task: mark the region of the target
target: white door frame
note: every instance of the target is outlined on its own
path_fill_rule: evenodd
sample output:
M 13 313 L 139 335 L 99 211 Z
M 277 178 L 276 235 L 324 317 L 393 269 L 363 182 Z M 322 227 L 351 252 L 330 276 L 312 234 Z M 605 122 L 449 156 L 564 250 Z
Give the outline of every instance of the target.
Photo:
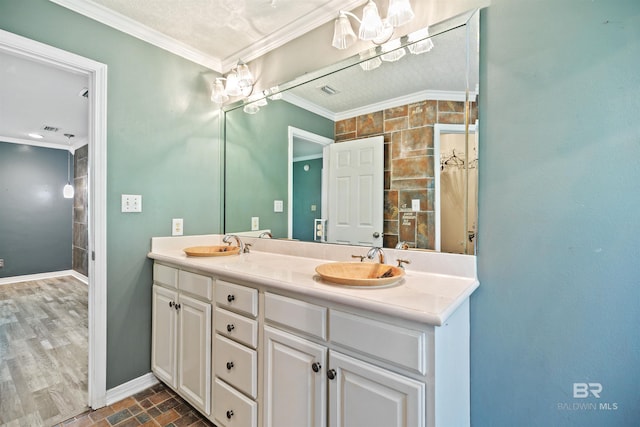
M 291 126 L 288 126 L 288 201 L 287 205 L 288 219 L 287 218 L 288 226 L 287 238 L 292 239 L 293 223 L 293 157 L 294 139 L 297 138 L 301 139 L 324 146 L 334 143 L 334 140 L 308 131 Z M 324 179 L 322 184 L 323 186 L 322 193 L 323 197 L 322 204 L 323 219 L 324 215 L 325 203 L 324 196 L 326 192 L 326 188 L 324 188 Z
M 441 189 L 440 184 L 440 163 L 441 159 L 440 152 L 441 143 L 440 140 L 441 134 L 465 134 L 465 124 L 446 124 L 436 123 L 434 126 L 434 176 L 435 180 L 434 184 L 435 198 L 434 202 L 435 220 L 435 251 L 441 251 L 441 204 L 440 193 Z M 477 125 L 469 125 L 469 133 L 476 133 Z
M 88 376 L 88 405 L 95 409 L 106 405 L 106 303 L 107 299 L 106 230 L 106 186 L 107 140 L 106 136 L 107 100 L 107 65 L 92 60 L 0 29 L 0 51 L 27 58 L 57 68 L 86 75 L 88 79 L 89 99 L 88 167 L 89 213 L 88 221 L 89 241 L 89 288 L 88 311 L 89 315 Z

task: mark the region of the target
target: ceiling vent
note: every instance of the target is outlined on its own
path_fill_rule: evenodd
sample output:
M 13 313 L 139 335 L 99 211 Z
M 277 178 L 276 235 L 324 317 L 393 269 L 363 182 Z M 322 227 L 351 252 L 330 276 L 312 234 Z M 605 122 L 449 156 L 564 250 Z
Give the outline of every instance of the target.
M 320 90 L 329 95 L 334 95 L 340 92 L 330 86 L 326 85 L 321 87 L 320 86 Z
M 51 132 L 58 132 L 60 129 L 57 127 L 45 125 L 44 127 L 43 125 L 43 130 Z

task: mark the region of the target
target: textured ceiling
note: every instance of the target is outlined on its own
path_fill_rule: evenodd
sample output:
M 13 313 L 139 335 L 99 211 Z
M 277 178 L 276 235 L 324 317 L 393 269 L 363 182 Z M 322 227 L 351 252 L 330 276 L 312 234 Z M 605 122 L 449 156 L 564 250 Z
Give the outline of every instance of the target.
M 367 0 L 153 0 L 50 0 L 124 31 L 138 34 L 142 32 L 154 39 L 165 39 L 162 43 L 177 42 L 205 59 L 206 64 L 216 71 L 224 73 L 239 59 L 248 62 L 323 24 L 336 18 L 340 10 L 351 10 Z
M 467 55 L 466 28 L 462 27 L 432 37 L 434 46 L 431 51 L 415 55 L 406 50 L 406 55 L 396 62 L 382 62 L 382 66 L 370 71 L 365 71 L 358 65 L 344 69 L 317 80 L 292 89 L 291 93 L 334 114 L 343 115 L 350 111 L 374 104 L 419 93 L 428 92 L 427 96 L 433 96 L 440 92 L 453 92 L 458 96 L 463 96 L 467 86 Z M 469 87 L 473 91 L 478 83 L 478 76 L 477 72 L 478 62 L 477 52 L 472 52 L 469 56 L 469 68 L 476 71 L 469 73 Z M 327 85 L 339 92 L 334 95 L 329 95 L 319 89 Z M 473 28 L 476 24 L 470 23 L 471 30 L 469 34 L 478 34 Z M 472 48 L 476 45 L 473 39 L 470 44 Z

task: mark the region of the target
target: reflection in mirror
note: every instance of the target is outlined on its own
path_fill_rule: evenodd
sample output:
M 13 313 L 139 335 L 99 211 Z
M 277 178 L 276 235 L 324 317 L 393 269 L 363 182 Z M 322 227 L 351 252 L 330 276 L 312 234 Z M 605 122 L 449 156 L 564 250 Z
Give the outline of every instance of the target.
M 225 114 L 225 233 L 246 232 L 258 223 L 256 234 L 269 229 L 276 238 L 346 243 L 343 230 L 331 231 L 350 214 L 357 227 L 366 227 L 371 238 L 348 240 L 352 244 L 394 246 L 404 243 L 411 248 L 473 254 L 475 243 L 475 177 L 470 178 L 467 171 L 473 170 L 477 177 L 476 145 L 467 148 L 470 138 L 466 130 L 477 121 L 476 95 L 478 76 L 477 48 L 478 23 L 477 14 L 471 14 L 465 25 L 448 26 L 444 22 L 431 28 L 433 49 L 418 55 L 409 51 L 396 62 L 381 61 L 378 67 L 368 70 L 351 57 L 349 68 L 331 67 L 339 70 L 323 76 L 314 74 L 312 80 L 302 84 L 298 82 L 280 85 L 288 88 L 277 101 L 268 97 L 258 108 L 229 108 Z M 356 196 L 355 188 L 368 185 L 378 188 L 363 174 L 351 179 L 337 179 L 344 184 L 331 183 L 329 171 L 340 165 L 340 157 L 320 156 L 320 151 L 313 154 L 296 154 L 296 144 L 307 142 L 311 134 L 325 143 L 323 153 L 352 141 L 378 136 L 383 142 L 383 160 L 379 172 L 383 179 L 375 196 Z M 445 125 L 458 125 L 453 134 L 462 134 L 462 149 L 455 147 L 455 153 L 467 165 L 457 170 L 454 185 L 462 196 L 462 202 L 448 203 L 451 180 L 449 174 L 453 167 L 441 168 L 441 159 L 451 154 Z M 383 230 L 375 229 L 372 204 L 382 208 Z M 436 127 L 438 131 L 438 144 L 448 149 L 442 153 L 436 150 Z M 453 213 L 463 219 L 450 226 Z M 458 243 L 450 245 L 443 243 L 449 239 Z M 457 237 L 448 238 L 453 228 Z M 364 59 L 371 59 L 370 53 L 365 53 Z

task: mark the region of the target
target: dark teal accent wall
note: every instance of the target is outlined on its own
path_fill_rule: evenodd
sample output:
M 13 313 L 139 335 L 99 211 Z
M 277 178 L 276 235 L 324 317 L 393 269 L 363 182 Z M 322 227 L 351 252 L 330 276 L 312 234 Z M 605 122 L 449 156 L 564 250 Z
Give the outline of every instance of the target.
M 145 257 L 150 248 L 150 237 L 170 235 L 172 218 L 183 218 L 185 235 L 220 232 L 220 197 L 219 124 L 214 107 L 209 98 L 209 83 L 215 78 L 212 71 L 45 0 L 0 0 L 0 28 L 108 65 L 107 172 L 107 388 L 115 387 L 150 371 L 150 353 L 152 262 Z M 142 194 L 143 213 L 125 214 L 120 212 L 120 194 Z
M 478 275 L 481 285 L 471 299 L 471 421 L 473 426 L 511 427 L 516 426 L 610 427 L 637 426 L 640 419 L 640 243 L 640 122 L 637 115 L 640 110 L 640 3 L 636 0 L 596 1 L 534 1 L 494 0 L 482 14 L 481 29 Z M 602 393 L 582 398 L 581 387 L 574 398 L 573 383 L 601 383 Z
M 314 241 L 314 219 L 321 219 L 322 183 L 322 174 L 323 158 L 293 162 L 293 207 L 292 238 L 306 241 Z M 310 209 L 313 204 L 317 207 L 315 212 Z M 305 165 L 309 165 L 309 171 L 304 170 Z
M 72 213 L 73 199 L 64 199 L 63 188 L 67 181 L 67 161 L 68 151 L 2 142 L 0 140 L 0 258 L 4 259 L 5 267 L 0 269 L 0 277 L 8 277 L 66 270 L 70 270 L 72 263 Z M 73 181 L 73 165 L 70 169 L 72 183 Z
M 287 237 L 288 159 L 288 125 L 333 139 L 334 122 L 281 100 L 270 102 L 256 114 L 245 114 L 241 108 L 227 113 L 226 127 L 225 212 L 225 232 L 247 231 L 251 229 L 251 217 L 260 217 L 260 229 L 271 229 L 274 237 Z M 283 213 L 274 213 L 274 200 L 282 200 L 284 204 Z

